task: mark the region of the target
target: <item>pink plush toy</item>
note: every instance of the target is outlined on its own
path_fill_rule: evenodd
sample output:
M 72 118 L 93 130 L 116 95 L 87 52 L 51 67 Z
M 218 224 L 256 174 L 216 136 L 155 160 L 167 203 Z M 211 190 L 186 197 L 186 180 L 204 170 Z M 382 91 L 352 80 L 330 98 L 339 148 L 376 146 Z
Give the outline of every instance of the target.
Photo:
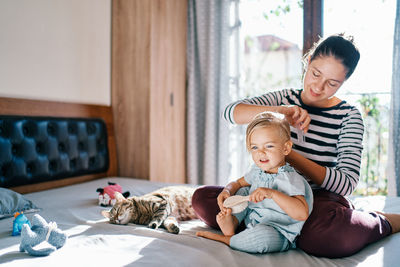
M 108 182 L 108 186 L 107 186 L 103 188 L 99 188 L 95 191 L 99 192 L 99 196 L 98 197 L 99 201 L 99 205 L 103 206 L 110 206 L 114 205 L 116 201 L 114 196 L 115 192 L 118 192 L 122 194 L 125 198 L 129 196 L 130 195 L 129 191 L 122 193 L 122 187 L 116 183 Z

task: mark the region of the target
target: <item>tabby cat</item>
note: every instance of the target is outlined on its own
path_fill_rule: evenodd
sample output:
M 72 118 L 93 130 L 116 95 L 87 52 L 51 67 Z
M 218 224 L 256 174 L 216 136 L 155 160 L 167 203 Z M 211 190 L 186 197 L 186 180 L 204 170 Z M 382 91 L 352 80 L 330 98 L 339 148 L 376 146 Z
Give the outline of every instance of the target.
M 116 202 L 110 211 L 102 211 L 102 215 L 110 220 L 111 223 L 118 224 L 126 224 L 131 223 L 145 225 L 151 228 L 156 229 L 161 226 L 171 233 L 178 234 L 180 230 L 178 222 L 179 221 L 189 220 L 197 218 L 192 207 L 191 202 L 192 196 L 195 188 L 187 186 L 171 186 L 162 188 L 155 191 L 139 197 L 135 196 L 126 198 L 121 194 L 116 191 L 115 196 Z

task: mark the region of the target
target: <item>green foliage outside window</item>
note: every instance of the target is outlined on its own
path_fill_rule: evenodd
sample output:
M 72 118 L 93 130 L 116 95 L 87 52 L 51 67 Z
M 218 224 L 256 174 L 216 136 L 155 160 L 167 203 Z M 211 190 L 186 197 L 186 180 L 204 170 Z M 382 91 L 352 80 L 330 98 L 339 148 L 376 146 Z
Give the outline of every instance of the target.
M 386 173 L 389 129 L 389 106 L 381 103 L 384 98 L 390 98 L 390 94 L 376 94 L 367 93 L 357 96 L 352 93 L 352 98 L 356 97 L 358 106 L 363 118 L 365 127 L 363 143 L 363 150 L 359 185 L 358 185 L 353 195 L 387 195 L 387 182 Z M 264 94 L 267 88 L 276 88 L 289 87 L 298 88 L 295 83 L 301 80 L 300 74 L 297 76 L 288 76 L 284 78 L 280 78 L 276 77 L 271 73 L 262 69 L 262 66 L 267 65 L 268 56 L 263 57 L 258 53 L 249 53 L 242 66 L 242 89 L 245 97 Z M 263 12 L 264 19 L 269 20 L 274 16 L 278 17 L 287 14 L 297 6 L 303 9 L 303 0 L 281 0 L 276 2 L 276 6 Z M 255 37 L 245 35 L 245 43 L 248 49 L 252 51 L 257 47 L 257 41 Z M 279 44 L 273 44 L 270 48 L 269 53 L 279 50 Z
M 354 193 L 356 195 L 387 195 L 387 182 L 386 173 L 388 142 L 388 125 L 389 107 L 379 104 L 379 98 L 374 94 L 363 94 L 357 102 L 360 106 L 364 122 L 365 129 L 364 134 L 363 153 L 359 185 Z

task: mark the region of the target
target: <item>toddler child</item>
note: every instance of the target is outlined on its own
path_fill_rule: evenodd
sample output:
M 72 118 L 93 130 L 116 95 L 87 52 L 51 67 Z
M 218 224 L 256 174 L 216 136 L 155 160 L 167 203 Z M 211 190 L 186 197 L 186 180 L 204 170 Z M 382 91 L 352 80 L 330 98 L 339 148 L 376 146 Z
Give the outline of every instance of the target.
M 217 200 L 220 211 L 217 215 L 216 219 L 223 235 L 205 231 L 199 231 L 195 235 L 225 243 L 235 249 L 251 253 L 262 253 L 284 251 L 295 247 L 296 238 L 299 234 L 305 221 L 311 212 L 313 204 L 312 191 L 307 181 L 285 162 L 285 157 L 291 152 L 292 144 L 290 137 L 290 126 L 284 115 L 271 112 L 264 112 L 257 115 L 247 128 L 246 135 L 246 145 L 255 164 L 249 173 L 237 180 L 228 184 L 218 196 Z M 224 199 L 235 194 L 240 195 L 249 195 L 249 204 L 247 208 L 239 213 L 233 214 L 231 209 L 223 206 Z M 246 227 L 244 231 L 235 234 L 236 229 L 243 221 Z

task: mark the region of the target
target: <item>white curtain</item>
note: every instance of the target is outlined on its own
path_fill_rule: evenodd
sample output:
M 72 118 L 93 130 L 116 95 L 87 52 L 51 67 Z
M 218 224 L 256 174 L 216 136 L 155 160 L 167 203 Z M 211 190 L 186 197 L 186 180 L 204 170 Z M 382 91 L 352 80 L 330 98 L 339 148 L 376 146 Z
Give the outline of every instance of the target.
M 389 144 L 389 175 L 388 173 L 389 181 L 389 195 L 395 195 L 400 196 L 400 0 L 397 0 L 396 14 L 395 23 L 394 42 L 393 51 L 393 68 L 391 102 L 390 132 Z
M 228 60 L 229 56 L 228 42 L 229 36 L 229 0 L 188 0 L 187 72 L 187 166 L 188 182 L 192 184 L 204 184 L 211 185 L 224 184 L 229 171 L 228 159 L 228 124 L 220 118 L 224 108 L 229 102 L 228 86 L 229 82 L 228 72 L 229 68 Z

